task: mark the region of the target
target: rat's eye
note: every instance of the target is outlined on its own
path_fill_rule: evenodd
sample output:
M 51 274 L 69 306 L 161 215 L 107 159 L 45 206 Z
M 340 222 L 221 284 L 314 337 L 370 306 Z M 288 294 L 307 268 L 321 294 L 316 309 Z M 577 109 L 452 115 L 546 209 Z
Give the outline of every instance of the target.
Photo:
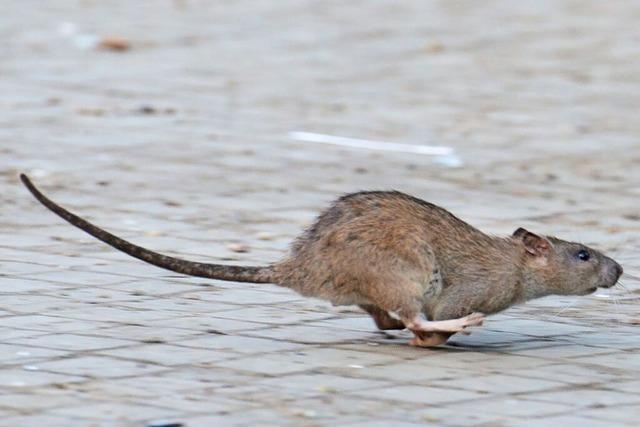
M 584 250 L 580 250 L 577 254 L 576 256 L 582 261 L 587 261 L 590 259 L 590 255 L 588 251 Z

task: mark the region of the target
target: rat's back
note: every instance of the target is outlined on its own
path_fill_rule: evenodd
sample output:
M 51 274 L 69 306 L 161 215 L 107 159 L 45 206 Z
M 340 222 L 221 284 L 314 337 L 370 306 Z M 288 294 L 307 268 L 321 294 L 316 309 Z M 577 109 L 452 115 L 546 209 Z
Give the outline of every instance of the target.
M 292 252 L 294 256 L 303 250 L 311 248 L 321 242 L 325 247 L 340 240 L 352 242 L 357 241 L 386 246 L 408 238 L 412 241 L 411 235 L 420 236 L 421 241 L 455 230 L 457 235 L 460 231 L 475 233 L 479 231 L 441 207 L 398 191 L 367 191 L 348 194 L 338 199 L 318 217 L 314 224 L 293 243 Z
M 353 304 L 366 303 L 357 299 L 368 286 L 388 286 L 404 278 L 416 283 L 428 283 L 438 271 L 437 254 L 440 239 L 451 234 L 462 235 L 474 234 L 479 232 L 441 207 L 397 191 L 370 191 L 350 194 L 340 198 L 318 217 L 314 224 L 293 243 L 290 257 L 279 266 L 283 284 L 299 291 L 304 295 L 326 298 L 337 304 Z

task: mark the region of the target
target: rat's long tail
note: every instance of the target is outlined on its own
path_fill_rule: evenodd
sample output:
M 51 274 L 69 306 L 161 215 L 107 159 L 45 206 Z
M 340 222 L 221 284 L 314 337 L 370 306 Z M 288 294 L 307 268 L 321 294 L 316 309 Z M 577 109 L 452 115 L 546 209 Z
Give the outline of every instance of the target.
M 202 263 L 189 261 L 164 255 L 133 244 L 102 229 L 63 208 L 45 196 L 37 189 L 26 175 L 21 173 L 20 177 L 23 183 L 36 199 L 46 207 L 71 224 L 113 247 L 129 255 L 156 266 L 179 273 L 187 275 L 229 281 L 260 283 L 276 283 L 276 274 L 271 266 L 258 267 L 252 266 L 231 266 L 216 264 Z

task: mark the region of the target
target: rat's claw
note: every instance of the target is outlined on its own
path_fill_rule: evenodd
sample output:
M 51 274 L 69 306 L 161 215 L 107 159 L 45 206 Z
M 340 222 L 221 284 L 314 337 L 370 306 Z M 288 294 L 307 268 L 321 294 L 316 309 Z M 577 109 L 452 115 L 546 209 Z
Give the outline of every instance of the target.
M 484 314 L 476 312 L 473 313 L 463 318 L 462 317 L 463 323 L 463 327 L 466 328 L 470 326 L 480 326 L 484 323 L 485 318 Z

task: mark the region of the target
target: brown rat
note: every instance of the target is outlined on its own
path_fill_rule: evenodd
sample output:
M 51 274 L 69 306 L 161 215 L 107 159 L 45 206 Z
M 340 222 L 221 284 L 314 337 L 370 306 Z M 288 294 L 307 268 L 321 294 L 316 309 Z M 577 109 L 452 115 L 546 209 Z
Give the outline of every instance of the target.
M 438 206 L 399 192 L 391 191 L 360 192 L 341 197 L 322 213 L 311 227 L 295 240 L 288 257 L 268 266 L 231 266 L 188 261 L 163 255 L 130 243 L 93 225 L 56 204 L 41 193 L 24 174 L 20 178 L 32 194 L 45 206 L 70 223 L 117 249 L 156 266 L 187 275 L 240 282 L 271 283 L 290 288 L 305 296 L 321 298 L 338 305 L 358 305 L 370 314 L 380 329 L 410 329 L 415 333 L 412 345 L 429 346 L 441 344 L 452 334 L 483 323 L 483 314 L 496 313 L 518 303 L 548 295 L 587 295 L 602 287 L 613 287 L 624 270 L 619 264 L 596 250 L 577 243 L 537 235 L 519 227 L 510 237 L 496 237 L 485 234 Z

